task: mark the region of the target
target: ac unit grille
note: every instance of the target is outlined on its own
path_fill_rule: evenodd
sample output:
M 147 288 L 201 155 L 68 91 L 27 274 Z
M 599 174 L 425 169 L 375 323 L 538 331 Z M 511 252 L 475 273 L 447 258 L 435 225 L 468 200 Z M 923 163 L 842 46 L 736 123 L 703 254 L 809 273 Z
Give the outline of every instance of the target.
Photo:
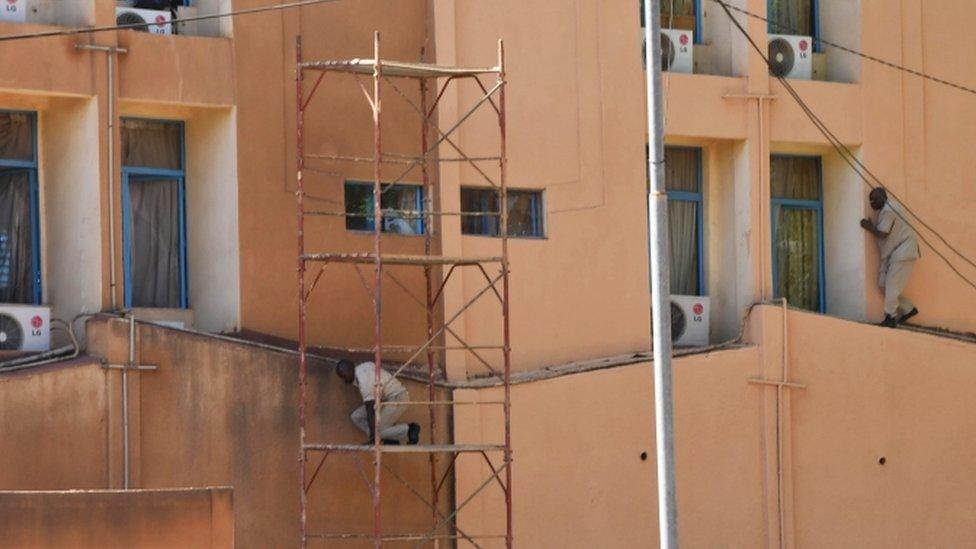
M 148 22 L 138 14 L 130 11 L 123 11 L 117 15 L 116 24 L 119 25 L 141 25 L 136 27 L 131 27 L 132 30 L 147 32 L 149 31 Z
M 0 313 L 0 350 L 21 350 L 24 340 L 24 334 L 23 329 L 17 319 L 9 315 Z
M 794 68 L 796 60 L 795 53 L 791 44 L 786 40 L 782 38 L 776 38 L 769 41 L 768 48 L 768 56 L 771 74 L 778 77 L 785 77 L 790 74 Z
M 670 303 L 671 314 L 671 335 L 672 341 L 677 340 L 684 336 L 686 330 L 688 325 L 686 316 L 682 308 L 673 302 Z

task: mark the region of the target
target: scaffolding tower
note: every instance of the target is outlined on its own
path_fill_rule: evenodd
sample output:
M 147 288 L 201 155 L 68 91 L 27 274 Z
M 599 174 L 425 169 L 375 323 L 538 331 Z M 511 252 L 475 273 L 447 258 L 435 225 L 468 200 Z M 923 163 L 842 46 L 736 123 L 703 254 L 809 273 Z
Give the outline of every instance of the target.
M 512 455 L 510 425 L 510 373 L 511 369 L 509 315 L 508 200 L 506 178 L 505 72 L 503 43 L 499 41 L 496 67 L 468 68 L 385 60 L 380 55 L 380 35 L 375 33 L 373 59 L 303 61 L 300 35 L 296 41 L 297 193 L 299 396 L 301 544 L 304 549 L 309 540 L 358 540 L 380 546 L 385 542 L 412 542 L 417 546 L 444 541 L 452 546 L 462 540 L 477 548 L 491 538 L 512 547 Z M 371 352 L 378 381 L 386 352 L 410 352 L 410 358 L 398 364 L 393 377 L 401 377 L 421 356 L 426 355 L 426 401 L 383 403 L 381 383 L 374 383 L 375 422 L 373 443 L 360 445 L 306 440 L 307 390 L 307 350 L 306 303 L 328 264 L 372 265 L 373 279 L 370 290 L 374 327 Z M 305 247 L 304 224 L 307 216 L 363 217 L 363 213 L 306 210 L 304 173 L 306 158 L 326 161 L 372 163 L 372 212 L 364 215 L 373 220 L 372 251 L 359 253 L 337 252 L 309 252 Z M 452 440 L 438 440 L 435 408 L 458 405 L 450 399 L 438 400 L 435 389 L 439 382 L 438 352 L 450 350 L 466 353 L 485 367 L 503 388 L 503 400 L 470 404 L 501 405 L 504 415 L 504 440 L 481 444 L 454 444 Z M 351 74 L 359 84 L 372 113 L 374 141 L 372 158 L 305 153 L 304 147 L 304 114 L 327 72 Z M 308 493 L 330 455 L 355 456 L 372 456 L 373 480 L 360 470 L 372 498 L 373 532 L 315 532 L 308 522 Z M 387 279 L 406 289 L 386 267 L 390 266 L 423 268 L 426 284 L 426 299 L 411 295 L 426 311 L 426 340 L 418 346 L 384 345 L 381 321 L 384 283 Z M 434 184 L 430 167 L 437 162 L 461 162 L 471 166 L 498 193 L 497 212 L 434 211 Z M 498 220 L 499 254 L 491 257 L 450 257 L 434 254 L 435 219 L 443 216 L 488 216 Z M 396 91 L 419 114 L 421 131 L 418 157 L 383 152 L 381 127 L 381 82 Z M 383 527 L 381 513 L 381 475 L 385 468 L 431 510 L 431 529 L 426 532 L 387 532 Z M 430 432 L 419 445 L 382 445 L 379 424 L 383 405 L 425 406 L 429 412 Z M 457 514 L 487 487 L 496 483 L 505 495 L 505 532 L 493 535 L 464 533 L 457 525 Z M 500 303 L 503 342 L 498 345 L 469 345 L 450 325 L 478 300 L 495 296 Z M 498 117 L 499 155 L 478 157 L 466 155 L 451 136 L 476 112 L 490 107 Z M 461 455 L 480 456 L 490 472 L 487 479 L 448 514 L 439 509 L 441 492 Z M 424 255 L 384 254 L 383 216 L 390 214 L 423 221 Z M 433 119 L 439 103 L 448 87 L 463 81 L 475 82 L 481 97 L 444 132 Z M 472 268 L 484 275 L 485 286 L 456 309 L 436 314 L 447 282 L 457 268 Z M 427 455 L 430 467 L 429 500 L 383 463 L 385 453 Z M 421 210 L 382 209 L 381 195 L 418 167 L 422 176 L 424 206 Z M 500 372 L 479 352 L 489 349 L 502 352 L 503 368 Z M 404 94 L 396 82 L 407 82 L 419 86 L 419 105 Z M 383 167 L 387 165 L 405 166 L 405 170 L 391 182 L 383 182 Z M 312 88 L 306 93 L 304 83 L 305 73 L 318 73 Z M 320 267 L 310 283 L 305 280 L 309 264 Z M 457 156 L 439 157 L 438 148 L 449 146 Z M 481 165 L 497 167 L 497 178 L 491 177 Z M 443 473 L 438 471 L 438 455 L 448 462 Z M 446 345 L 448 335 L 458 342 L 453 346 Z M 372 91 L 364 80 L 372 76 Z M 499 271 L 493 276 L 488 273 L 494 266 Z

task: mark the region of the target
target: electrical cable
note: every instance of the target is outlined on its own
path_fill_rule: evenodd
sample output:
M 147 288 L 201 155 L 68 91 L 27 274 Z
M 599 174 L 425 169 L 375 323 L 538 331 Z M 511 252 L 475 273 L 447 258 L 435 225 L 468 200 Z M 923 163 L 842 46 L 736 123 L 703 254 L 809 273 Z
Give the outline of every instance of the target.
M 861 171 L 859 166 L 863 168 L 870 173 L 867 169 L 854 155 L 830 130 L 799 95 L 786 78 L 774 75 L 813 123 L 845 161 L 866 185 L 870 188 L 875 187 Z M 731 21 L 749 42 L 771 70 L 771 61 L 738 20 L 730 12 L 731 7 L 721 0 L 711 0 L 722 6 Z M 976 284 L 960 272 L 952 262 L 929 242 L 923 235 L 916 231 L 916 235 L 925 244 L 961 279 L 976 291 Z M 938 237 L 942 242 L 948 244 L 938 232 L 922 222 L 922 224 Z M 894 213 L 904 222 L 914 229 L 909 221 L 898 211 L 893 209 Z M 950 245 L 950 248 L 972 266 L 973 262 Z M 871 173 L 881 188 L 885 188 L 878 178 Z M 897 200 L 897 196 L 886 190 L 889 194 Z M 918 214 L 912 214 L 916 219 Z
M 305 6 L 336 2 L 340 0 L 297 0 L 290 2 L 269 6 L 233 10 L 221 13 L 191 16 L 171 20 L 167 23 L 174 25 L 189 22 L 201 21 L 290 9 L 299 8 Z M 119 30 L 136 29 L 150 26 L 154 23 L 133 23 L 94 27 L 84 27 L 0 36 L 0 42 L 50 37 L 90 34 Z
M 976 89 L 930 75 L 914 69 L 888 61 L 852 48 L 815 37 L 812 37 L 814 42 L 827 45 L 837 49 L 876 63 L 904 72 L 972 94 L 976 95 Z M 730 5 L 721 0 L 709 0 L 726 8 L 772 25 L 783 31 L 788 31 L 787 34 L 805 34 L 779 23 L 771 21 L 767 18 L 744 9 Z

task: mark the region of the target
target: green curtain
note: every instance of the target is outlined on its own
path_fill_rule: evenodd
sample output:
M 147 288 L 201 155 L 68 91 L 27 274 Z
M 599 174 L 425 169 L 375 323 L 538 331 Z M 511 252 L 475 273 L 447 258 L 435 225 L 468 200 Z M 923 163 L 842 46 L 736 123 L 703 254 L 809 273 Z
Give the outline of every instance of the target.
M 776 225 L 775 244 L 776 248 L 778 276 L 776 291 L 776 297 L 786 297 L 792 306 L 814 311 L 820 311 L 820 285 L 819 275 L 820 269 L 818 215 L 816 210 L 782 206 L 775 206 Z
M 690 30 L 694 30 L 695 6 L 695 0 L 661 0 L 661 10 L 662 28 L 669 28 L 669 23 L 671 23 L 670 28 Z M 644 0 L 639 1 L 641 27 L 645 27 L 644 10 Z M 670 20 L 673 18 L 682 18 L 680 19 Z
M 812 0 L 769 0 L 768 31 L 775 34 L 788 34 L 813 36 L 813 11 Z

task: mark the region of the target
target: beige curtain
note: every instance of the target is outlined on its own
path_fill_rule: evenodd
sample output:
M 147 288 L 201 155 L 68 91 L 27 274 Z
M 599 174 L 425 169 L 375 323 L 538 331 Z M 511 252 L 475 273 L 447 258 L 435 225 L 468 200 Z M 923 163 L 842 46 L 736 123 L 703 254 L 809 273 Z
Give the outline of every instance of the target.
M 812 157 L 773 156 L 770 160 L 771 195 L 775 198 L 782 198 L 808 200 L 820 200 L 820 166 L 818 158 Z
M 671 266 L 670 264 L 670 280 L 672 293 L 682 295 L 698 295 L 700 292 L 698 272 L 699 268 L 699 249 L 698 202 L 669 197 L 668 206 Z M 691 148 L 665 147 L 665 173 L 667 190 L 694 193 L 700 193 L 700 149 Z
M 175 122 L 123 119 L 121 125 L 122 165 L 130 167 L 144 167 L 168 169 L 182 169 L 182 162 L 181 125 Z
M 23 170 L 1 170 L 0 175 L 0 302 L 11 303 L 30 303 L 34 302 L 33 235 L 31 220 L 30 187 L 29 173 Z
M 507 201 L 508 203 L 508 232 L 509 236 L 520 236 L 527 237 L 538 236 L 535 230 L 534 217 L 538 213 L 534 211 L 532 197 L 533 193 L 522 191 L 508 191 Z
M 25 113 L 6 113 L 0 112 L 0 158 L 10 160 L 19 160 L 28 161 L 33 160 L 33 130 L 32 117 Z

